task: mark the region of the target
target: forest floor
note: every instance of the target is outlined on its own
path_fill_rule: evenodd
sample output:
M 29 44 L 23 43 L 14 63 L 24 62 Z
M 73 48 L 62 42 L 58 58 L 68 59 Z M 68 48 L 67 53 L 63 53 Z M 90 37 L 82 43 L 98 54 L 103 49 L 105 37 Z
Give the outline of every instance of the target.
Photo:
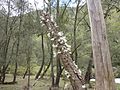
M 34 79 L 34 76 L 32 76 L 31 79 L 31 84 L 30 82 L 31 86 L 31 90 L 49 90 L 49 88 L 51 85 L 51 81 L 49 77 L 44 77 L 46 78 L 40 79 L 40 80 L 36 82 Z M 27 76 L 24 80 L 21 76 L 18 76 L 17 78 L 17 82 L 18 83 L 14 84 L 0 85 L 0 90 L 24 90 L 25 86 L 27 86 Z M 65 84 L 66 83 L 68 82 L 65 82 L 62 78 L 60 81 L 60 90 L 64 90 L 63 87 Z M 7 75 L 6 80 L 6 82 L 8 82 L 12 81 L 12 75 Z M 120 90 L 120 84 L 117 84 L 117 90 Z M 35 83 L 36 83 L 34 87 L 33 84 Z M 92 89 L 87 89 L 90 90 L 94 90 Z

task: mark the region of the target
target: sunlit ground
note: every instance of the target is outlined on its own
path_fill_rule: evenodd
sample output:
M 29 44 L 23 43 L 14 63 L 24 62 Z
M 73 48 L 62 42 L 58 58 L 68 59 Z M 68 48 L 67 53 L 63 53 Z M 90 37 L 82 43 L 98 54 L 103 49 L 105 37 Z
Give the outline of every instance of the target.
M 34 76 L 32 76 L 31 79 L 31 90 L 49 90 L 49 88 L 51 85 L 51 81 L 49 77 L 45 77 L 45 78 L 38 81 L 37 82 L 34 87 L 33 84 L 37 81 L 34 80 Z M 17 82 L 18 80 L 17 84 L 11 85 L 0 85 L 0 90 L 23 90 L 23 89 L 27 84 L 27 76 L 26 79 L 24 79 L 20 76 L 18 77 L 17 78 Z M 61 78 L 60 86 L 60 90 L 65 90 L 63 88 L 65 84 L 66 83 L 68 83 L 62 79 Z M 7 79 L 6 77 L 7 80 L 5 81 L 12 81 L 12 76 L 11 75 L 7 75 Z M 120 90 L 120 84 L 116 84 L 117 90 Z M 94 88 L 94 83 L 95 85 L 94 81 L 91 82 Z M 93 90 L 93 88 L 89 89 L 87 90 Z

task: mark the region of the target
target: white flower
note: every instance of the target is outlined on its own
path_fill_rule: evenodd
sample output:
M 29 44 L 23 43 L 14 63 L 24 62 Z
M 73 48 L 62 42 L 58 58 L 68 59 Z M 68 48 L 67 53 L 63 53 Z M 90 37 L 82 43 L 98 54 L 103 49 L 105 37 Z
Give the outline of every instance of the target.
M 75 64 L 75 61 L 73 61 L 74 66 L 77 68 L 79 67 Z
M 58 43 L 63 44 L 65 42 L 62 40 Z
M 53 57 L 56 57 L 57 55 L 55 51 L 53 51 Z
M 60 54 L 62 52 L 58 51 L 57 54 Z
M 62 46 L 62 47 L 63 52 L 66 48 L 65 46 Z
M 67 77 L 68 79 L 70 76 L 69 72 L 65 70 L 65 74 Z
M 51 30 L 51 27 L 47 28 L 50 30 Z
M 60 36 L 63 36 L 63 32 L 58 32 L 59 37 Z
M 62 37 L 60 37 L 60 39 L 65 41 L 66 39 L 66 37 L 64 36 Z
M 68 50 L 64 50 L 64 52 L 68 52 Z
M 71 51 L 71 48 L 67 48 L 68 51 Z
M 50 37 L 50 33 L 48 33 L 47 36 Z
M 80 69 L 77 71 L 79 71 L 79 75 L 81 75 L 81 73 L 82 73 Z
M 55 38 L 51 38 L 51 41 L 55 40 L 53 39 Z
M 54 34 L 54 31 L 51 31 L 52 34 Z
M 69 75 L 68 73 L 67 78 L 70 78 L 70 74 Z
M 46 22 L 49 22 L 49 19 L 47 19 Z
M 82 85 L 82 88 L 86 88 L 86 86 L 84 85 Z
M 58 45 L 54 45 L 54 44 L 51 46 L 55 48 L 58 47 Z
M 65 70 L 65 75 L 68 75 L 69 73 L 69 72 Z
M 41 20 L 45 20 L 43 16 L 40 16 Z
M 51 21 L 54 21 L 54 17 L 55 16 L 51 15 Z
M 46 25 L 42 23 L 41 27 L 42 25 L 42 27 Z
M 71 46 L 66 43 L 65 42 L 66 47 L 71 48 Z

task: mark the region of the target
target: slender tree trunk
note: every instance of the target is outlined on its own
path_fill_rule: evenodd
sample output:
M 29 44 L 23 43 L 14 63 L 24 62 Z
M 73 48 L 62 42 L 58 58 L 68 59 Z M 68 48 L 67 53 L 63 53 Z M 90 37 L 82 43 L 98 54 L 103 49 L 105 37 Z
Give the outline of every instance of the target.
M 23 76 L 23 80 L 24 79 L 28 71 L 28 67 L 27 67 Z
M 50 60 L 49 62 L 46 69 L 44 70 L 40 78 L 43 78 L 46 73 L 48 70 L 50 66 L 51 62 Z
M 90 85 L 88 86 L 91 87 L 90 81 L 92 73 L 93 60 L 93 55 L 91 51 L 91 54 L 89 62 L 85 76 L 85 83 Z
M 16 83 L 16 79 L 18 66 L 18 62 L 17 58 L 18 60 L 17 56 L 18 58 L 19 46 L 20 36 L 18 34 L 18 39 L 16 52 L 15 64 L 15 68 L 13 78 L 13 83 Z
M 28 89 L 29 90 L 30 90 L 30 56 L 28 55 L 27 65 L 28 69 L 28 87 L 27 85 Z M 29 53 L 29 52 L 28 51 L 28 53 Z
M 1 66 L 0 69 L 0 85 L 1 83 L 2 79 L 1 81 L 2 77 L 1 72 Z
M 54 86 L 59 88 L 59 85 L 61 73 L 61 70 L 62 72 L 60 59 L 57 55 L 56 60 L 56 68 L 57 66 L 56 71 L 56 78 L 55 85 Z M 60 17 L 59 12 L 59 2 L 61 1 L 57 0 L 57 5 L 56 12 L 57 10 L 56 17 L 56 22 L 58 26 L 60 23 L 60 21 L 59 18 L 60 20 L 59 15 Z M 60 29 L 60 28 L 59 27 L 59 29 Z
M 106 32 L 106 27 L 104 19 L 103 11 L 102 10 L 101 1 L 99 0 L 87 0 L 87 3 L 89 15 L 91 27 L 91 31 L 92 43 L 93 52 L 93 56 L 95 67 L 96 84 L 96 90 L 116 90 L 115 88 L 115 84 L 113 72 L 112 67 L 110 55 L 108 42 Z
M 76 35 L 77 25 L 76 27 L 77 23 L 77 20 L 79 8 L 79 5 L 81 0 L 78 0 L 78 4 L 77 4 L 75 17 L 74 26 L 74 31 L 73 35 L 74 43 L 74 47 L 76 50 L 75 51 L 74 58 L 76 65 L 77 63 L 77 57 L 78 55 L 76 47 L 77 47 Z
M 35 79 L 38 79 L 43 69 L 45 58 L 44 45 L 44 41 L 43 36 L 44 38 L 43 31 L 41 36 L 42 40 L 42 63 L 40 68 L 37 74 L 36 75 Z
M 61 57 L 57 56 L 57 72 L 56 79 L 55 86 L 59 87 L 59 84 L 62 71 L 61 65 L 60 58 Z
M 5 31 L 5 45 L 3 47 L 3 52 L 4 56 L 3 54 L 4 63 L 2 68 L 2 72 L 1 70 L 2 74 L 1 72 L 2 81 L 1 81 L 3 85 L 5 79 L 6 69 L 5 70 L 7 57 L 8 48 L 10 40 L 10 37 L 8 37 L 8 26 L 9 22 L 10 10 L 10 0 L 8 0 L 8 12 L 6 20 Z
M 52 85 L 53 87 L 55 82 L 54 77 L 54 70 L 53 57 L 53 51 L 52 42 L 50 46 L 51 48 L 50 58 L 51 64 L 51 75 L 52 81 Z

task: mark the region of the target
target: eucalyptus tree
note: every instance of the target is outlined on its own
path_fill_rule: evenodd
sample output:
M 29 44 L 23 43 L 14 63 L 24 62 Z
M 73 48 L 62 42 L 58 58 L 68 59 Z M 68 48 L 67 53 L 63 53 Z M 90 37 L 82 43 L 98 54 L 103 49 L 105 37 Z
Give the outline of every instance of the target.
M 96 83 L 96 89 L 99 90 L 115 90 L 115 84 L 112 68 L 110 55 L 108 43 L 106 32 L 106 27 L 105 23 L 102 9 L 101 2 L 100 0 L 97 1 L 93 0 L 87 0 L 87 3 L 89 15 L 91 27 L 91 32 L 92 42 L 93 56 L 95 67 L 96 71 L 95 69 Z

